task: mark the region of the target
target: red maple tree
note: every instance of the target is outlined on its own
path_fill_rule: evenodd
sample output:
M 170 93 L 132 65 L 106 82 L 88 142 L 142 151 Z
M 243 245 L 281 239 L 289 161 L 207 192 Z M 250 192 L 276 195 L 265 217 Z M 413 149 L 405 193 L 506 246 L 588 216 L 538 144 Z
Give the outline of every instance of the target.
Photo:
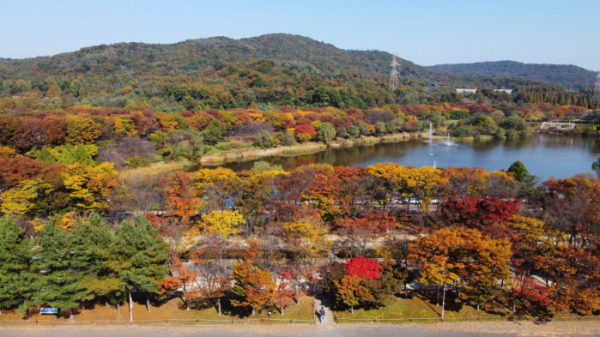
M 345 267 L 345 271 L 348 275 L 358 277 L 363 277 L 366 279 L 378 279 L 381 277 L 380 272 L 380 267 L 379 262 L 375 259 L 369 259 L 362 256 L 357 256 L 357 257 L 347 261 L 347 263 Z

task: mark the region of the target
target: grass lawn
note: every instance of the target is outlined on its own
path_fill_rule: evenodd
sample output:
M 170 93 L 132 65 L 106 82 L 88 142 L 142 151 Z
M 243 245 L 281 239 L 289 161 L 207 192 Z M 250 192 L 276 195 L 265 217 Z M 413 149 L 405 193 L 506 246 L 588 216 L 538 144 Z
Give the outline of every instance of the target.
M 164 162 L 160 162 L 154 163 L 148 166 L 136 168 L 126 169 L 119 172 L 119 177 L 126 178 L 132 175 L 137 176 L 155 175 L 164 172 L 168 172 L 178 170 L 182 170 L 190 162 L 186 161 Z
M 244 308 L 232 307 L 228 299 L 222 299 L 222 315 L 218 316 L 217 310 L 212 306 L 206 305 L 198 307 L 192 306 L 188 312 L 181 299 L 177 298 L 169 300 L 159 305 L 153 304 L 149 314 L 146 309 L 144 303 L 135 301 L 133 305 L 133 319 L 139 323 L 162 324 L 174 324 L 232 324 L 242 324 L 246 323 L 259 324 L 291 324 L 290 320 L 303 320 L 311 322 L 298 322 L 306 324 L 313 322 L 314 312 L 314 298 L 306 296 L 302 298 L 298 306 L 292 301 L 284 311 L 283 317 L 278 310 L 272 307 L 267 307 L 261 311 L 257 311 L 256 316 L 251 316 L 251 311 Z M 121 307 L 121 315 L 118 314 L 116 307 L 111 305 L 108 309 L 103 303 L 97 303 L 92 305 L 88 304 L 88 308 L 84 312 L 81 307 L 74 309 L 73 323 L 82 322 L 98 321 L 129 322 L 129 314 L 126 302 Z M 27 324 L 35 324 L 35 321 L 49 323 L 71 322 L 68 311 L 61 315 L 42 315 L 35 313 L 30 313 L 30 318 Z M 0 316 L 0 321 L 22 321 L 24 315 L 13 310 L 3 310 Z M 281 319 L 285 321 L 267 321 L 261 322 L 260 319 L 269 319 L 268 311 L 272 311 L 270 319 Z M 156 320 L 158 322 L 140 322 L 140 321 Z M 191 320 L 189 321 L 175 321 L 177 320 Z
M 364 320 L 405 319 L 416 318 L 415 322 L 429 322 L 441 319 L 441 305 L 442 297 L 440 293 L 440 305 L 436 306 L 437 294 L 434 290 L 428 293 L 415 294 L 411 299 L 410 295 L 402 294 L 392 298 L 386 307 L 374 309 L 355 308 L 353 316 L 349 310 L 333 312 L 338 323 L 365 323 L 365 321 L 359 321 L 345 320 L 350 318 Z M 445 318 L 446 320 L 473 318 L 490 319 L 508 319 L 520 316 L 556 318 L 573 318 L 579 316 L 570 312 L 560 312 L 550 316 L 544 311 L 539 311 L 525 303 L 518 302 L 516 315 L 512 313 L 512 303 L 510 298 L 503 294 L 499 295 L 496 300 L 481 305 L 478 312 L 474 304 L 461 295 L 458 299 L 453 291 L 446 291 Z M 392 323 L 402 323 L 406 321 L 399 320 Z

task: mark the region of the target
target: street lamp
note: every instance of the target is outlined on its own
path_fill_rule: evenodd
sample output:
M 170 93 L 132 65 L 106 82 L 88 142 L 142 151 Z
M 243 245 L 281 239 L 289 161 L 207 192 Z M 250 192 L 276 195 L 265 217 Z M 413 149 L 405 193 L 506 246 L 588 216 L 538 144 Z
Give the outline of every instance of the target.
M 444 320 L 444 315 L 445 299 L 445 283 L 443 286 L 443 298 L 442 307 L 442 311 L 441 318 L 443 322 Z

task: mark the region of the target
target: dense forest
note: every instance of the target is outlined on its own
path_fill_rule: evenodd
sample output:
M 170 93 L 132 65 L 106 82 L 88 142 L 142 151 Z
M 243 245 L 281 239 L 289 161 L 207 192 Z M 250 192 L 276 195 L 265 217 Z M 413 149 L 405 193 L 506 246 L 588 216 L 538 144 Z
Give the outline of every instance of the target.
M 391 55 L 385 52 L 344 50 L 300 36 L 273 34 L 253 38 L 236 40 L 220 37 L 187 41 L 168 45 L 129 43 L 96 46 L 54 56 L 20 60 L 0 59 L 0 111 L 14 109 L 43 109 L 64 108 L 72 106 L 111 107 L 121 108 L 139 106 L 166 112 L 177 112 L 187 110 L 246 108 L 253 103 L 262 107 L 287 105 L 302 107 L 326 106 L 367 108 L 385 104 L 408 104 L 433 103 L 458 86 L 485 88 L 513 88 L 524 85 L 540 85 L 544 83 L 515 77 L 467 76 L 437 73 L 402 59 L 399 71 L 399 89 L 389 93 L 387 84 Z M 429 88 L 433 82 L 438 87 Z
M 573 65 L 533 64 L 528 64 L 511 61 L 499 61 L 497 62 L 485 62 L 465 64 L 445 64 L 430 66 L 426 68 L 435 72 L 447 74 L 466 75 L 483 75 L 495 77 L 521 77 L 526 79 L 543 81 L 560 85 L 566 88 L 576 90 L 593 88 L 595 81 L 595 72 Z
M 447 292 L 452 302 L 512 317 L 535 315 L 549 319 L 563 314 L 590 315 L 600 310 L 600 261 L 597 255 L 600 184 L 596 178 L 586 175 L 558 180 L 551 179 L 538 186 L 523 165 L 516 161 L 506 172 L 467 168 L 403 167 L 392 162 L 353 168 L 324 165 L 301 166 L 286 172 L 279 168 L 257 165 L 250 171 L 235 172 L 222 168 L 123 176 L 117 174 L 107 162 L 90 169 L 83 164 L 67 165 L 44 163 L 13 171 L 4 170 L 0 176 L 14 187 L 4 192 L 0 228 L 0 282 L 0 308 L 20 311 L 26 317 L 46 304 L 60 309 L 64 318 L 91 304 L 119 307 L 131 299 L 132 290 L 150 307 L 167 299 L 183 302 L 177 311 L 213 308 L 221 314 L 221 302 L 254 313 L 266 308 L 280 312 L 320 288 L 332 294 L 333 308 L 340 312 L 362 308 L 375 315 L 402 293 L 405 298 L 428 293 L 426 289 L 404 287 L 415 279 L 434 291 L 429 303 L 436 303 L 435 290 Z M 49 204 L 62 203 L 68 212 L 43 208 Z M 123 217 L 131 218 L 132 210 L 145 215 L 123 221 Z M 454 304 L 449 311 L 460 310 Z

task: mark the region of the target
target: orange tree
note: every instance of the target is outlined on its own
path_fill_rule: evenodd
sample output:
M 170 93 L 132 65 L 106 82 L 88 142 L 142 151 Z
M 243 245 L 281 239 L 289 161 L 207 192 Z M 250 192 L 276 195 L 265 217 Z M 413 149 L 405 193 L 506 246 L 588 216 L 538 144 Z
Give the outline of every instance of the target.
M 438 286 L 437 306 L 439 303 L 439 288 L 447 284 L 459 281 L 460 274 L 464 274 L 466 265 L 463 260 L 462 251 L 469 237 L 475 236 L 480 236 L 479 232 L 475 230 L 461 228 L 457 229 L 451 228 L 444 228 L 437 231 L 421 237 L 411 243 L 409 249 L 410 253 L 407 258 L 416 264 L 419 270 L 418 280 L 425 285 L 433 285 Z
M 237 307 L 250 307 L 252 310 L 252 315 L 255 315 L 256 310 L 262 308 L 273 296 L 275 292 L 276 286 L 271 278 L 271 274 L 268 270 L 263 270 L 247 262 L 242 263 L 236 263 L 233 267 L 232 279 L 236 282 L 231 291 L 236 298 L 230 302 Z

